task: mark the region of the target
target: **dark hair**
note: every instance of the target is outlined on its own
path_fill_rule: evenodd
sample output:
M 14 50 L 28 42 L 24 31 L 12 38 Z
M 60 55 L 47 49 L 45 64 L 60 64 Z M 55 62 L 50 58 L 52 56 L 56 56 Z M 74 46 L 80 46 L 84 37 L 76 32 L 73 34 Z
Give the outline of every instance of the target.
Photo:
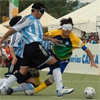
M 73 19 L 69 17 L 68 19 L 64 18 L 61 20 L 60 21 L 60 25 L 62 26 L 64 24 L 70 24 L 68 23 L 72 24 L 72 27 L 74 25 L 72 20 Z
M 36 9 L 41 10 L 39 9 L 44 8 L 46 7 L 42 4 L 43 3 L 37 2 L 32 5 L 32 10 L 31 10 L 33 13 L 34 9 Z
M 9 23 L 10 26 L 14 26 L 22 17 L 23 16 L 16 16 L 12 18 Z

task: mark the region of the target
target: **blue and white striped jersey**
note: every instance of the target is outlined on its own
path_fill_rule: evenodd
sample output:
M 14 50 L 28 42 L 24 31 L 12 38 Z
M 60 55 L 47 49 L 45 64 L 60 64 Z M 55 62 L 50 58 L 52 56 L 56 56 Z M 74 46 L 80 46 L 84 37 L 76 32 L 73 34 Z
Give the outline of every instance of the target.
M 34 16 L 30 14 L 31 15 L 28 15 L 24 17 L 15 25 L 12 27 L 17 31 L 21 31 L 21 32 L 27 43 L 28 44 L 34 42 L 41 42 L 43 38 L 43 31 L 42 26 L 39 20 L 34 17 Z
M 14 49 L 15 55 L 19 56 L 19 57 L 23 58 L 23 52 L 25 44 L 26 43 L 25 40 L 20 32 L 16 32 L 15 34 L 11 35 L 11 38 L 10 47 L 13 47 Z
M 51 47 L 55 44 L 51 41 L 47 41 L 45 40 L 41 42 L 42 46 L 47 50 L 49 50 L 53 48 Z

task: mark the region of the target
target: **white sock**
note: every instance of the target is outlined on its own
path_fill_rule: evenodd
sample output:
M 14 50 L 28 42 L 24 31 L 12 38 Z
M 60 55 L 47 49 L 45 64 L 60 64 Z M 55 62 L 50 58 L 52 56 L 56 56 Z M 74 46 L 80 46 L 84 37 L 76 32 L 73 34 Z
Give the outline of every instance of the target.
M 4 79 L 0 79 L 0 87 L 6 80 L 6 78 L 2 78 Z
M 21 92 L 29 89 L 28 86 L 30 83 L 23 83 L 20 85 L 12 88 L 13 90 L 13 92 Z
M 56 85 L 56 90 L 61 90 L 63 86 L 62 81 L 62 76 L 60 68 L 57 68 L 53 70 L 53 74 Z
M 11 75 L 2 85 L 0 88 L 0 89 L 2 93 L 5 89 L 9 89 L 7 88 L 14 84 L 15 81 L 17 80 L 15 76 L 13 75 Z

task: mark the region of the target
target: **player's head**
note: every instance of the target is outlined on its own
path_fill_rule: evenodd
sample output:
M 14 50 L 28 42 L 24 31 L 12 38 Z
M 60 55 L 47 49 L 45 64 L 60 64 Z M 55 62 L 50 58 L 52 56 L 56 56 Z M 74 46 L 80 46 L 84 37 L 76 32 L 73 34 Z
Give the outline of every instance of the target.
M 70 33 L 71 32 L 73 27 L 73 23 L 72 18 L 69 17 L 68 19 L 64 18 L 60 21 L 60 25 L 61 25 L 63 31 L 63 35 L 66 37 L 68 37 Z
M 10 20 L 9 24 L 10 26 L 14 26 L 22 17 L 23 16 L 15 16 Z
M 66 28 L 67 29 L 72 30 L 73 24 L 72 18 L 69 17 L 68 19 L 64 18 L 61 20 L 60 19 L 60 24 L 65 31 Z M 69 25 L 69 27 L 65 26 L 67 27 L 63 27 L 64 26 L 66 25 Z
M 45 7 L 42 3 L 38 2 L 37 2 L 33 4 L 32 7 L 31 11 L 36 18 L 40 19 L 42 15 L 43 15 L 45 11 Z

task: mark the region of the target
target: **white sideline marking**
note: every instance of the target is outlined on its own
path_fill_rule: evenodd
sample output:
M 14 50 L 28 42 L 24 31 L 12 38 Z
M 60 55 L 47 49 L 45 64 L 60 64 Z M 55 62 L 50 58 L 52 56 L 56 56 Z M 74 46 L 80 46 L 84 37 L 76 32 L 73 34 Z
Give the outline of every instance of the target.
M 75 81 L 67 80 L 63 80 L 63 82 L 82 82 L 80 83 L 85 82 L 100 82 L 100 80 L 96 81 Z

